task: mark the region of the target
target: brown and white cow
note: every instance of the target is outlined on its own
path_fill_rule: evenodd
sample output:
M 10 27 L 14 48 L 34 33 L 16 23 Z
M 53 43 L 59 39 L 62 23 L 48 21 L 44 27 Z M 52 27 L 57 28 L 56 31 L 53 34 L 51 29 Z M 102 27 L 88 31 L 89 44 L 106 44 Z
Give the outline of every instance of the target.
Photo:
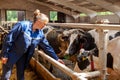
M 50 45 L 52 46 L 56 53 L 59 57 L 59 58 L 63 58 L 64 56 L 64 54 L 67 48 L 69 43 L 63 36 L 63 30 L 57 29 L 51 26 L 45 26 L 47 27 L 43 28 L 43 32 L 45 33 L 45 37 L 46 37 Z

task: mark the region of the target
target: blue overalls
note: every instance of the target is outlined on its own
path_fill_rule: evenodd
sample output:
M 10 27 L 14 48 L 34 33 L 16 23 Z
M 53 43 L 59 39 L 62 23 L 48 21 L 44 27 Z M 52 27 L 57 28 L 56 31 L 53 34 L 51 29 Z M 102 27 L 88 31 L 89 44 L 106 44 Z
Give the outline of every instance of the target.
M 9 58 L 8 59 L 7 63 L 3 65 L 3 69 L 2 80 L 9 80 L 10 74 L 11 76 L 11 71 L 14 64 L 16 64 L 17 72 L 17 80 L 24 80 L 24 72 L 25 68 L 29 62 L 31 58 L 33 55 L 34 51 L 38 44 L 39 45 L 40 45 L 45 52 L 46 53 L 50 56 L 56 60 L 58 60 L 58 58 L 52 47 L 51 47 L 46 39 L 42 30 L 37 30 L 33 32 L 32 29 L 32 24 L 33 26 L 32 22 L 28 21 L 23 21 L 16 23 L 13 27 L 13 28 L 9 33 L 5 39 L 3 46 L 2 52 L 2 56 L 5 57 Z

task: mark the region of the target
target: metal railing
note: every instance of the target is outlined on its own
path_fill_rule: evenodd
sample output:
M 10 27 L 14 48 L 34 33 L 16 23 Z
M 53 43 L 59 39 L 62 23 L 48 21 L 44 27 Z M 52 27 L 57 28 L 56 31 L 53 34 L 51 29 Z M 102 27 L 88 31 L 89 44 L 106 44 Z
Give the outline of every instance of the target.
M 91 78 L 95 77 L 100 76 L 100 72 L 98 71 L 90 72 L 82 73 L 78 73 L 72 70 L 63 64 L 60 63 L 49 56 L 47 55 L 42 51 L 36 50 L 35 54 L 36 52 L 36 55 L 34 56 L 38 56 L 39 55 L 50 63 L 56 67 L 64 73 L 66 74 L 72 78 L 72 80 L 87 80 L 87 78 Z M 36 57 L 35 61 L 36 60 L 39 64 L 39 60 L 37 58 L 39 57 Z M 55 78 L 54 80 L 56 80 Z

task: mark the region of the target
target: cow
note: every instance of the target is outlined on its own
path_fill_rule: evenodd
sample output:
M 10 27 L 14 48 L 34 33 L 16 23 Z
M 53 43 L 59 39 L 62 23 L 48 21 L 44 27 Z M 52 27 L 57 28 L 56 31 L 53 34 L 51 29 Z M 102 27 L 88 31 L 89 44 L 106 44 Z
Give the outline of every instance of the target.
M 80 50 L 81 47 L 85 49 L 86 50 L 91 50 L 95 48 L 96 46 L 95 42 L 93 41 L 95 41 L 93 37 L 88 33 L 82 30 L 81 32 L 81 29 L 74 29 L 67 31 L 70 32 L 69 35 L 69 40 L 70 42 L 67 51 L 66 49 L 66 53 L 69 53 L 71 55 L 76 54 L 78 50 Z M 65 32 L 64 35 L 65 36 L 66 36 Z M 96 56 L 98 55 L 97 53 Z
M 55 52 L 58 56 L 59 58 L 63 58 L 64 56 L 64 54 L 68 46 L 69 42 L 64 38 L 62 33 L 63 31 L 64 30 L 57 29 L 51 26 L 45 26 L 47 27 L 43 28 L 43 33 L 44 31 L 45 36 L 49 43 L 53 48 Z
M 67 31 L 65 31 L 63 32 L 64 36 L 68 37 L 69 41 L 69 45 L 65 53 L 67 53 L 64 55 L 69 55 L 75 63 L 77 60 L 77 64 L 80 69 L 83 70 L 90 64 L 89 59 L 88 61 L 87 57 L 89 54 L 88 55 L 84 54 L 86 55 L 82 54 L 84 55 L 79 54 L 81 49 L 83 49 L 87 51 L 89 51 L 93 53 L 93 55 L 98 56 L 98 49 L 95 43 L 95 41 L 93 37 L 87 32 L 81 29 L 71 29 Z M 86 58 L 83 60 L 82 60 L 85 56 Z
M 107 66 L 107 72 L 111 75 L 109 77 L 113 79 L 114 76 L 114 79 L 119 79 L 119 74 L 120 76 L 119 72 L 120 70 L 119 66 L 120 66 L 119 62 L 120 56 L 119 57 L 120 47 L 120 31 L 116 30 L 109 30 L 107 34 L 108 34 L 108 38 L 107 36 L 108 40 L 107 47 L 107 63 L 106 68 Z M 99 40 L 99 36 L 97 32 L 95 31 L 98 31 L 94 29 L 94 30 L 87 31 L 95 38 L 95 41 L 97 45 L 99 42 L 98 38 Z M 95 63 L 97 64 L 99 61 L 95 56 Z
M 107 63 L 111 63 L 111 65 L 110 66 L 106 66 L 108 67 L 107 69 L 108 73 L 112 76 L 108 76 L 113 79 L 113 78 L 117 80 L 118 79 L 119 80 L 120 72 L 119 74 L 120 70 L 120 61 L 119 63 L 120 56 L 120 36 L 119 36 L 117 37 L 116 37 L 109 41 L 107 47 L 107 51 L 110 57 L 108 58 L 107 59 Z M 108 56 L 107 55 L 107 57 L 108 57 Z M 111 69 L 111 67 L 112 67 L 112 68 Z

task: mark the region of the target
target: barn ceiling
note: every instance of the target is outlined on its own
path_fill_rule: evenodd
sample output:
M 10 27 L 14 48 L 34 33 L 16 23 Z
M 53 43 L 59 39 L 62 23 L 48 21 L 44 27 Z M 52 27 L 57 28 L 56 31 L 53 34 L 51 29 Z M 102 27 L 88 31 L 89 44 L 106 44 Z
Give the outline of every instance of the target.
M 97 12 L 110 11 L 114 13 L 120 17 L 120 0 L 27 0 L 30 1 L 35 2 L 49 7 L 53 9 L 54 10 L 55 10 L 71 15 L 75 17 L 79 14 L 82 13 L 84 13 L 91 17 L 91 18 L 97 15 Z

